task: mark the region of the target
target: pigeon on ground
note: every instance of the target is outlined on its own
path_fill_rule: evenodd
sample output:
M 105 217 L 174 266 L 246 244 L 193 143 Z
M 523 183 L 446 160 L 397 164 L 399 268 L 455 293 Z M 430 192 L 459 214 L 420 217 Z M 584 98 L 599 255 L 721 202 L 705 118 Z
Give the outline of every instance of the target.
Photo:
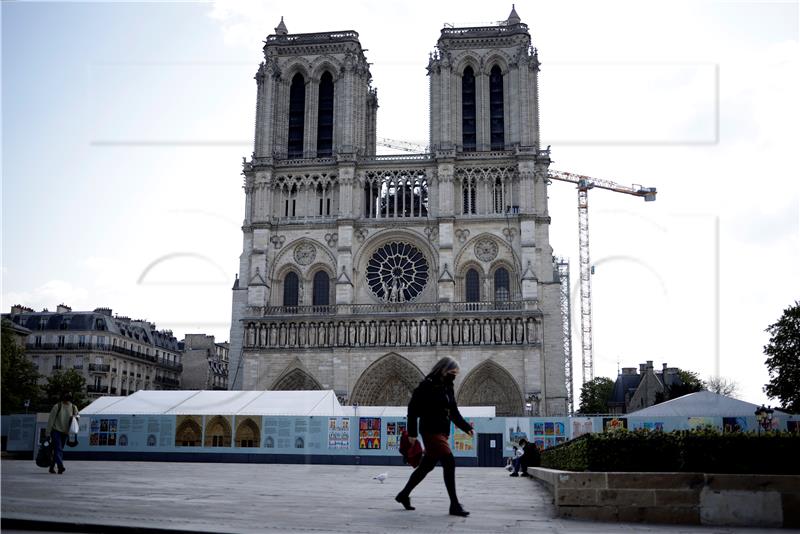
M 377 475 L 372 479 L 380 481 L 380 483 L 383 483 L 388 477 L 388 473 L 382 473 Z

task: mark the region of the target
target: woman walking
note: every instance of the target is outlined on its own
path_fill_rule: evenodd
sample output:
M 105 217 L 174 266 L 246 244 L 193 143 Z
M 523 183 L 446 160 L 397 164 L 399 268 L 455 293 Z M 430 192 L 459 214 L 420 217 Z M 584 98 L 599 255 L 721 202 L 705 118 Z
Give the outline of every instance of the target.
M 459 364 L 452 358 L 444 357 L 435 364 L 430 372 L 414 391 L 408 407 L 408 436 L 412 443 L 416 440 L 418 433 L 418 418 L 420 419 L 419 431 L 422 435 L 425 449 L 421 462 L 411 475 L 404 489 L 394 498 L 408 510 L 415 510 L 410 501 L 410 493 L 438 463 L 442 465 L 445 485 L 450 499 L 449 514 L 465 517 L 469 514 L 458 501 L 455 484 L 455 460 L 449 446 L 450 421 L 471 436 L 474 431 L 459 413 L 455 398 L 453 384 L 459 372 Z
M 79 417 L 78 408 L 71 403 L 72 397 L 71 392 L 65 392 L 61 394 L 59 402 L 53 406 L 49 415 L 47 430 L 48 434 L 50 434 L 53 445 L 54 453 L 53 462 L 49 468 L 49 472 L 55 474 L 55 466 L 58 465 L 58 474 L 62 474 L 65 470 L 63 463 L 63 448 L 67 440 L 73 415 Z

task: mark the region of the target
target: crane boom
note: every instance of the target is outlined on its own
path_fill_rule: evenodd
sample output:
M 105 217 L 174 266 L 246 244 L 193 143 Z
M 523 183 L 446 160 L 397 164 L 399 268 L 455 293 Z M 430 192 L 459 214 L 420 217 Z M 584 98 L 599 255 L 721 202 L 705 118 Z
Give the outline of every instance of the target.
M 588 206 L 588 191 L 595 187 L 621 193 L 642 197 L 646 201 L 654 201 L 657 193 L 656 188 L 637 185 L 625 186 L 609 180 L 605 180 L 568 172 L 553 170 L 548 170 L 548 178 L 577 184 L 578 197 L 579 249 L 581 320 L 582 379 L 584 384 L 594 378 L 592 316 L 591 280 L 592 270 L 590 258 Z

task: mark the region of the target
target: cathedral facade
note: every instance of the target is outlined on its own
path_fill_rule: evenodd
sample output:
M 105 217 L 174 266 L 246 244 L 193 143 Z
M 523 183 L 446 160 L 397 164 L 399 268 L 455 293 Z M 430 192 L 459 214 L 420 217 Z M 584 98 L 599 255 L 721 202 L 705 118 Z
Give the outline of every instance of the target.
M 344 403 L 364 405 L 405 405 L 415 387 L 439 357 L 452 356 L 462 364 L 455 391 L 460 405 L 495 405 L 497 415 L 565 415 L 567 404 L 558 281 L 548 237 L 547 182 L 549 151 L 539 149 L 538 79 L 539 61 L 527 27 L 513 11 L 506 21 L 490 27 L 444 28 L 427 65 L 430 82 L 430 150 L 427 154 L 376 155 L 377 91 L 372 88 L 369 66 L 356 31 L 290 34 L 283 21 L 265 41 L 264 60 L 258 68 L 255 137 L 253 157 L 243 163 L 246 199 L 243 252 L 233 293 L 229 387 L 244 390 L 333 389 Z

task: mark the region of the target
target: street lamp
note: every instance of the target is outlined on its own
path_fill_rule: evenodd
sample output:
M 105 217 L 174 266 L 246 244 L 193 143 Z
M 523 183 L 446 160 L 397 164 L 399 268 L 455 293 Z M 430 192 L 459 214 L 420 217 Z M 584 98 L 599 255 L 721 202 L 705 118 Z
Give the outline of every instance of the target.
M 771 428 L 774 410 L 770 406 L 766 407 L 762 404 L 760 407 L 755 410 L 755 414 L 759 428 L 759 435 L 762 427 L 766 432 Z

